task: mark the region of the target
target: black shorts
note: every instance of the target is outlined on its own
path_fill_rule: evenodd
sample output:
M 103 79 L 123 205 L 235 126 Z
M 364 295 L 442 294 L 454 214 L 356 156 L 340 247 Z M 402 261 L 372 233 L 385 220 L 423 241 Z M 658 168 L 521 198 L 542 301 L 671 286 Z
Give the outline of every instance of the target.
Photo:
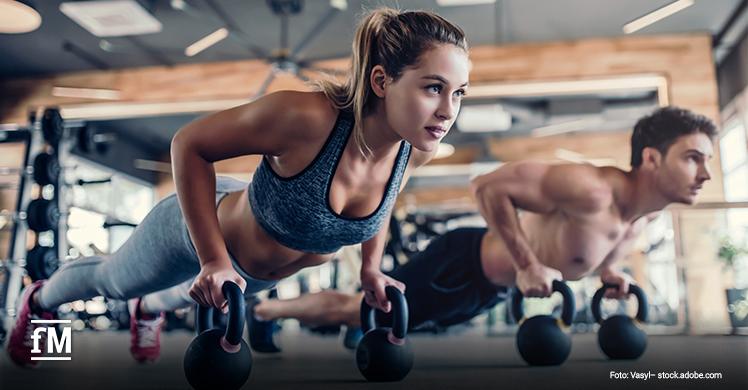
M 486 228 L 458 228 L 433 239 L 426 249 L 412 256 L 408 262 L 387 274 L 407 285 L 405 294 L 409 308 L 409 329 L 415 329 L 429 325 L 446 326 L 465 322 L 506 299 L 509 290 L 505 287 L 492 284 L 483 273 L 480 256 L 481 242 L 486 232 Z M 377 319 L 379 324 L 389 324 L 388 315 L 377 312 Z

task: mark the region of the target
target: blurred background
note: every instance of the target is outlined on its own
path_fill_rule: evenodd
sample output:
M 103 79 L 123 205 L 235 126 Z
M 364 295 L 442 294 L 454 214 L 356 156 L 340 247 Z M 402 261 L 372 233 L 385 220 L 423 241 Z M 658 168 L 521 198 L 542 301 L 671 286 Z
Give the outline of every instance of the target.
M 711 117 L 721 128 L 712 164 L 713 178 L 705 185 L 697 207 L 669 207 L 642 235 L 623 266 L 650 295 L 650 332 L 685 334 L 723 334 L 744 332 L 748 322 L 748 144 L 745 137 L 748 120 L 748 1 L 742 0 L 606 0 L 384 1 L 220 0 L 60 1 L 0 1 L 0 200 L 1 316 L 10 315 L 14 307 L 7 294 L 15 289 L 13 267 L 27 269 L 17 276 L 25 282 L 52 273 L 59 264 L 82 256 L 116 250 L 153 205 L 175 189 L 170 175 L 169 144 L 177 129 L 199 116 L 241 104 L 277 90 L 309 90 L 308 81 L 324 77 L 345 78 L 355 25 L 363 13 L 380 5 L 432 10 L 465 29 L 471 46 L 470 88 L 456 123 L 433 161 L 416 172 L 397 202 L 385 264 L 389 269 L 403 263 L 436 235 L 460 226 L 485 226 L 467 187 L 470 178 L 506 162 L 527 158 L 590 163 L 629 169 L 629 138 L 635 120 L 661 106 L 676 105 Z M 331 263 L 305 271 L 279 284 L 280 297 L 331 288 L 353 291 L 357 284 L 358 251 L 348 247 Z M 61 308 L 80 328 L 111 329 L 128 327 L 124 303 L 98 299 Z M 59 219 L 35 233 L 18 228 L 19 213 L 26 212 L 32 199 L 41 199 L 34 214 L 45 213 L 54 205 Z M 251 156 L 217 162 L 216 173 L 249 181 L 261 157 Z M 512 323 L 503 304 L 473 322 L 489 333 L 504 333 Z M 599 285 L 598 276 L 571 283 L 583 303 Z M 577 331 L 586 332 L 594 322 L 586 304 L 578 304 Z M 44 133 L 56 119 L 49 107 L 57 107 L 63 121 L 59 135 Z M 187 326 L 186 313 L 175 313 L 170 320 L 173 327 Z M 37 163 L 55 138 L 61 147 Z M 538 303 L 539 312 L 553 305 Z

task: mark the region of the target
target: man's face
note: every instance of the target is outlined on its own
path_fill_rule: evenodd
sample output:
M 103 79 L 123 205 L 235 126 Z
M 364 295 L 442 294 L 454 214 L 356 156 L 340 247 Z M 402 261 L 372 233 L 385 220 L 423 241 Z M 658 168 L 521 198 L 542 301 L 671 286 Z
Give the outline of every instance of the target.
M 657 169 L 657 187 L 662 194 L 673 202 L 683 203 L 691 205 L 695 203 L 698 194 L 704 183 L 711 178 L 709 163 L 713 155 L 713 145 L 711 139 L 703 133 L 698 132 L 679 137 L 670 147 L 662 158 L 661 163 Z

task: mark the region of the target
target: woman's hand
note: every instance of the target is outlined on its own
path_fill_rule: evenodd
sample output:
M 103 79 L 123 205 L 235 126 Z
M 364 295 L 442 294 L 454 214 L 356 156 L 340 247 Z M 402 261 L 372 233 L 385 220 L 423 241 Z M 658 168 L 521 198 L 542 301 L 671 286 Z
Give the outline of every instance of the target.
M 199 274 L 194 280 L 189 292 L 190 297 L 197 303 L 202 306 L 210 306 L 222 310 L 225 314 L 228 310 L 227 301 L 222 292 L 222 287 L 225 282 L 230 281 L 236 283 L 243 293 L 246 287 L 246 282 L 236 271 L 230 262 L 225 263 L 221 262 L 208 262 L 203 265 Z
M 386 286 L 394 286 L 402 292 L 404 293 L 405 289 L 405 284 L 390 277 L 377 270 L 362 270 L 361 275 L 361 286 L 364 293 L 365 300 L 367 304 L 374 308 L 388 313 L 391 309 L 391 304 L 386 296 L 385 289 Z

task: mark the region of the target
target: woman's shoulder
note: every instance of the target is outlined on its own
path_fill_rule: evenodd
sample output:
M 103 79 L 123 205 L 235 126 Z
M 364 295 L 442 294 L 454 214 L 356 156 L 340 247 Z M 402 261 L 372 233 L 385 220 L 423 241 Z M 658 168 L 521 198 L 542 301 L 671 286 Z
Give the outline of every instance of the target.
M 278 130 L 295 137 L 299 140 L 309 141 L 321 137 L 327 137 L 335 124 L 338 115 L 338 111 L 322 92 L 286 91 L 279 91 L 267 95 L 261 99 L 267 100 L 277 116 L 277 125 L 284 128 Z

